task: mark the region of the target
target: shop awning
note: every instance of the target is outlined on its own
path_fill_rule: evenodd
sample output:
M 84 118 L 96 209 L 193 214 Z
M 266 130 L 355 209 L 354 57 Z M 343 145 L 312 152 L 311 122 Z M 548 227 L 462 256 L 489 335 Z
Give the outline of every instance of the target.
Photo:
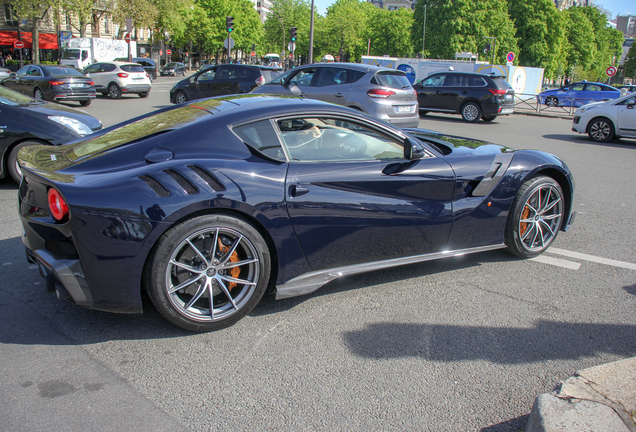
M 45 33 L 39 33 L 39 49 L 58 49 L 57 37 L 55 34 Z M 13 46 L 14 41 L 18 40 L 17 31 L 0 31 L 0 45 L 9 46 Z M 25 48 L 32 48 L 32 33 L 21 31 L 22 40 L 24 43 Z

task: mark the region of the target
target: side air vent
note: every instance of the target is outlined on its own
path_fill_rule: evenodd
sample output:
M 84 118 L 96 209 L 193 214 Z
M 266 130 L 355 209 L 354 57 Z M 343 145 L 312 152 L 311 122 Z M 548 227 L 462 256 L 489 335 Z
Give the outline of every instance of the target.
M 198 194 L 199 192 L 195 185 L 194 185 L 187 179 L 181 174 L 177 171 L 172 169 L 168 169 L 163 171 L 174 179 L 183 189 L 188 195 Z
M 206 170 L 198 166 L 194 165 L 187 166 L 192 170 L 204 180 L 213 190 L 217 192 L 226 190 L 225 186 L 212 174 Z
M 143 175 L 138 178 L 143 181 L 149 186 L 150 186 L 157 195 L 161 197 L 166 197 L 170 196 L 169 190 L 164 187 L 160 182 L 153 177 L 148 175 Z

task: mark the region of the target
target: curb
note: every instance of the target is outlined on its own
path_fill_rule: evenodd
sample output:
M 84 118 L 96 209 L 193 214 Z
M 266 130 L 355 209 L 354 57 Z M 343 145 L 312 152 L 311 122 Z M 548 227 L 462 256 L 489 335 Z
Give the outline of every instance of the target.
M 616 432 L 636 432 L 636 357 L 577 371 L 575 375 L 560 383 L 552 393 L 539 395 L 535 400 L 525 431 L 530 432 L 582 432 L 593 431 Z

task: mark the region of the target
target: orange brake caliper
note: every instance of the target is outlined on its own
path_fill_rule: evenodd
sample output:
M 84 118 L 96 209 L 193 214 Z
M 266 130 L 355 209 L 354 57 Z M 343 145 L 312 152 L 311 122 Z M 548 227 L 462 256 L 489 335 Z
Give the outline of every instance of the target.
M 237 279 L 240 274 L 240 267 L 232 267 L 229 271 L 231 277 Z M 222 243 L 220 237 L 218 240 L 218 246 L 221 252 L 226 253 L 230 248 Z M 238 254 L 235 250 L 229 258 L 229 262 L 237 262 L 240 260 Z M 231 291 L 237 284 L 236 282 L 230 282 L 228 288 Z
M 520 236 L 523 237 L 526 231 L 529 224 L 526 222 L 521 222 L 520 225 L 520 229 L 521 231 Z M 530 208 L 526 205 L 523 210 L 521 215 L 521 219 L 527 219 L 529 215 L 530 211 Z

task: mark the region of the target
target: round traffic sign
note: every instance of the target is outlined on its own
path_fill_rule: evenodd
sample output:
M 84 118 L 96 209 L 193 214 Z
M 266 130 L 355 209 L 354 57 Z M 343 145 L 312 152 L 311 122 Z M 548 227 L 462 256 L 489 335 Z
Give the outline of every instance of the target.
M 512 52 L 508 52 L 507 57 L 506 57 L 508 62 L 513 62 L 515 57 L 515 54 Z
M 125 36 L 125 40 L 128 44 L 130 41 L 130 34 L 128 33 L 127 32 Z
M 168 50 L 166 52 L 168 56 L 171 56 L 172 52 L 170 49 L 166 49 Z
M 609 66 L 606 70 L 606 74 L 609 76 L 614 76 L 617 72 L 617 68 L 613 66 Z
M 163 54 L 163 50 L 160 50 L 159 53 L 160 56 L 164 55 Z
M 256 55 L 255 51 L 251 51 L 251 56 L 253 57 L 257 56 Z
M 15 40 L 13 44 L 14 48 L 19 49 L 25 48 L 24 47 L 24 42 L 20 40 Z

